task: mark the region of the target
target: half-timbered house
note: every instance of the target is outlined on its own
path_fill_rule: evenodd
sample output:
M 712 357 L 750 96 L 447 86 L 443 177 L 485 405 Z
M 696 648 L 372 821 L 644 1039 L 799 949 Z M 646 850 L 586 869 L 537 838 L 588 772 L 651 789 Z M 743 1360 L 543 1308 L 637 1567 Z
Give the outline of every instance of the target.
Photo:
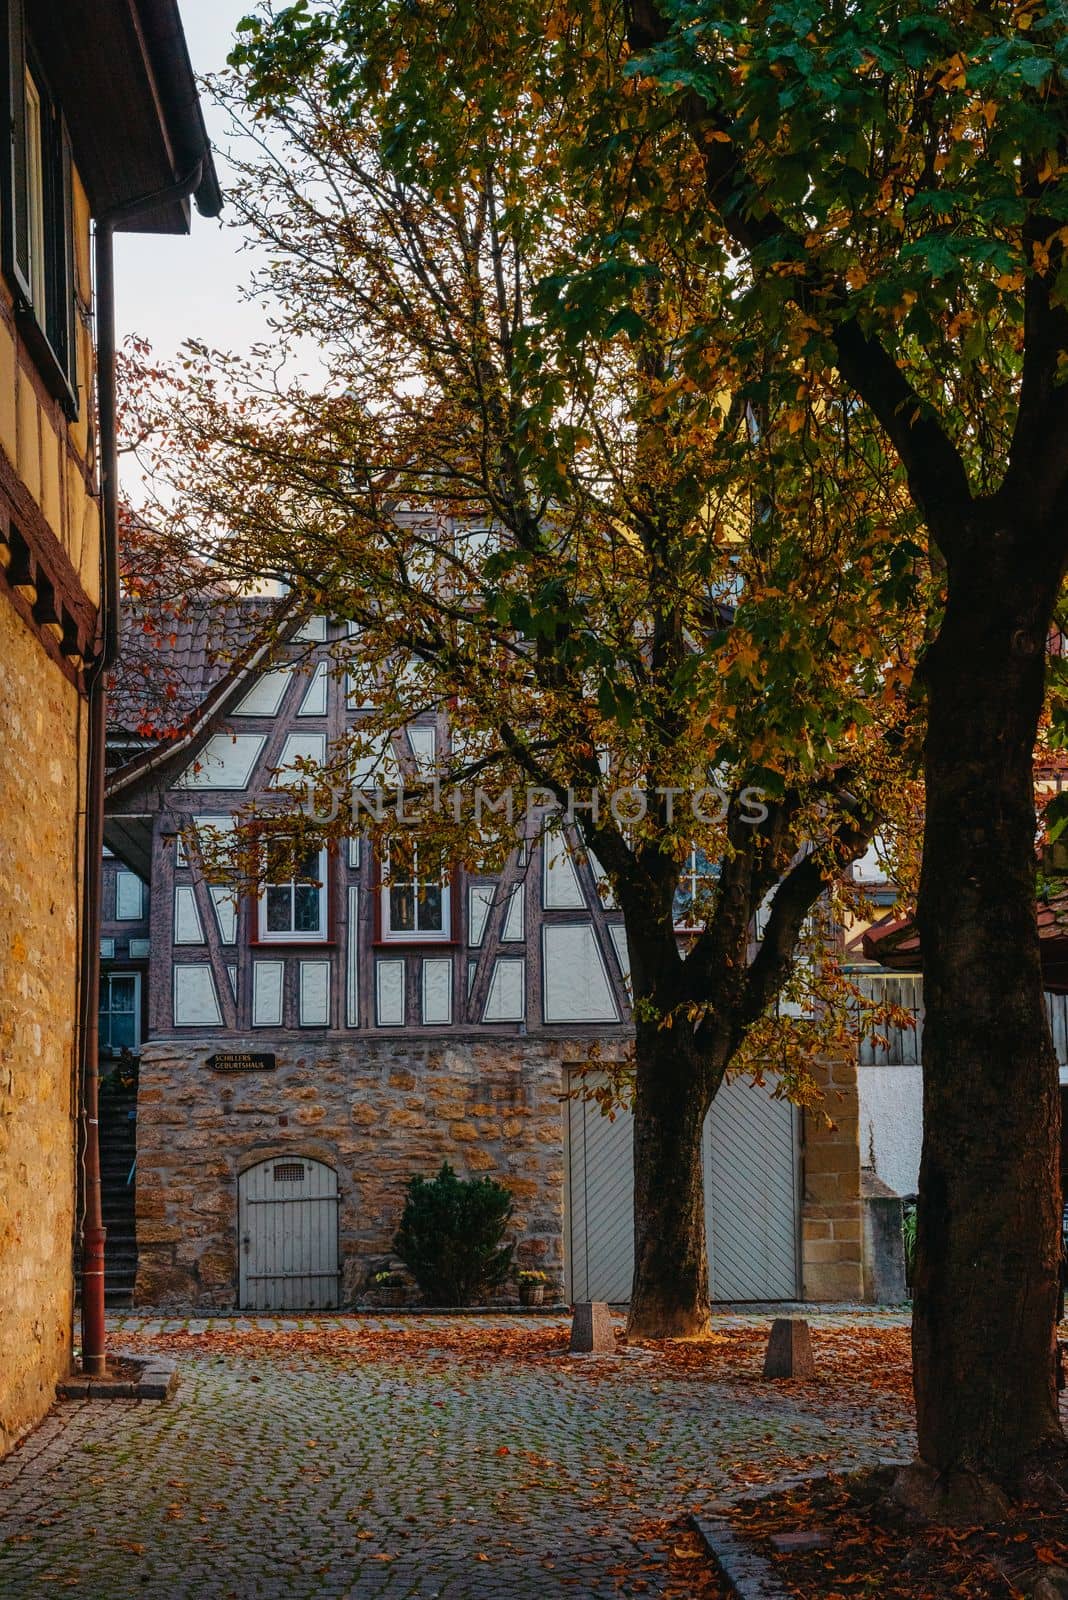
M 372 1272 L 388 1258 L 408 1179 L 450 1162 L 462 1175 L 491 1174 L 512 1191 L 519 1265 L 544 1269 L 568 1297 L 626 1301 L 632 1273 L 632 1186 L 629 1119 L 568 1094 L 592 1059 L 603 1065 L 623 1059 L 630 1039 L 625 929 L 595 869 L 561 827 L 530 831 L 500 872 L 446 872 L 415 829 L 402 857 L 385 862 L 363 836 L 272 869 L 269 857 L 257 890 L 236 897 L 218 869 L 219 845 L 244 809 L 268 797 L 304 757 L 318 763 L 361 715 L 359 685 L 333 661 L 346 627 L 320 616 L 295 627 L 289 643 L 268 653 L 251 645 L 224 669 L 182 643 L 195 701 L 180 738 L 126 751 L 109 784 L 108 845 L 151 883 L 146 1036 L 140 1047 L 137 1193 L 138 1299 L 165 1306 L 329 1306 L 359 1302 Z M 724 1085 L 707 1123 L 705 1165 L 712 1292 L 718 1301 L 858 1298 L 862 1289 L 855 1066 L 845 1061 L 825 1068 L 833 1118 L 806 1116 L 746 1080 Z M 427 771 L 450 731 L 439 715 L 419 715 L 378 755 L 396 770 Z M 685 879 L 677 908 L 681 933 L 689 919 Z M 708 867 L 694 858 L 692 891 Z

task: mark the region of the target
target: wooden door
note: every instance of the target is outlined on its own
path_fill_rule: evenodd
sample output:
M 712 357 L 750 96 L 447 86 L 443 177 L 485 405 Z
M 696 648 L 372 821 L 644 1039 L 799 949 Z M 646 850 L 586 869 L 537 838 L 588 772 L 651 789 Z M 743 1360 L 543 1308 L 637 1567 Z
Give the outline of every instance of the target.
M 799 1199 L 798 1112 L 790 1102 L 772 1098 L 773 1079 L 764 1088 L 742 1078 L 721 1084 L 706 1122 L 704 1180 L 711 1297 L 714 1302 L 795 1300 L 799 1293 Z
M 271 1311 L 329 1309 L 339 1305 L 338 1238 L 338 1189 L 336 1172 L 324 1164 L 304 1157 L 284 1157 L 263 1162 L 243 1172 L 239 1179 L 239 1288 L 241 1309 Z
M 741 1079 L 722 1086 L 707 1120 L 702 1146 L 711 1296 L 713 1301 L 792 1300 L 799 1294 L 798 1252 L 799 1228 L 797 1113 L 791 1104 L 773 1099 L 768 1088 Z M 629 1111 L 619 1111 L 611 1122 L 594 1103 L 570 1099 L 565 1112 L 565 1221 L 567 1292 L 571 1300 L 629 1301 L 633 1274 L 633 1184 L 632 1121 Z

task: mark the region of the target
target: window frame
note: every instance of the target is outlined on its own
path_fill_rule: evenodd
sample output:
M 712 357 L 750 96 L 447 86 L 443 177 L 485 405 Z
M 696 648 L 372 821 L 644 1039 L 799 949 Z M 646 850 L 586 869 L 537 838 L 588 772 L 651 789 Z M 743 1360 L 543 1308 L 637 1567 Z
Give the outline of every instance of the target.
M 143 992 L 141 971 L 133 968 L 120 968 L 101 971 L 100 976 L 101 995 L 98 1010 L 99 1045 L 100 1054 L 108 1059 L 118 1058 L 124 1048 L 136 1055 L 143 1040 L 143 1029 L 142 1000 Z M 134 1039 L 132 1045 L 115 1047 L 111 1040 L 110 1019 L 116 1014 L 122 1016 L 132 1016 L 134 1020 Z M 117 1012 L 110 1002 L 113 979 L 131 979 L 133 983 L 133 1005 L 131 1009 Z M 105 1041 L 104 1017 L 108 1018 L 106 1043 Z M 109 1003 L 104 1005 L 105 994 Z
M 447 867 L 443 865 L 439 879 L 419 877 L 419 842 L 413 838 L 412 845 L 413 857 L 412 876 L 399 879 L 394 883 L 389 879 L 390 861 L 390 848 L 386 846 L 381 862 L 378 901 L 378 939 L 382 944 L 440 945 L 453 943 L 452 912 L 452 879 Z M 419 886 L 436 882 L 441 886 L 441 929 L 393 929 L 390 902 L 391 891 L 398 886 L 405 887 L 411 885 L 415 892 L 413 896 L 414 921 L 418 922 Z
M 27 37 L 24 0 L 3 0 L 0 34 L 4 71 L 0 74 L 8 131 L 8 156 L 0 162 L 0 264 L 14 292 L 17 327 L 49 392 L 62 403 L 69 420 L 78 417 L 77 324 L 75 301 L 74 220 L 71 146 L 65 120 Z M 37 135 L 32 137 L 32 121 L 36 121 Z
M 295 920 L 292 892 L 298 883 L 310 884 L 317 880 L 299 878 L 295 873 L 291 878 L 277 882 L 265 880 L 256 893 L 256 915 L 254 919 L 255 938 L 252 942 L 258 945 L 325 945 L 330 943 L 330 854 L 328 845 L 324 844 L 315 852 L 318 859 L 318 875 L 317 890 L 319 909 L 319 927 L 314 930 L 298 930 L 292 927 L 285 930 L 271 930 L 267 928 L 267 891 L 272 888 L 290 887 L 291 922 Z
M 679 896 L 688 893 L 688 906 L 691 910 L 700 893 L 699 886 L 718 882 L 720 871 L 718 863 L 712 862 L 698 846 L 692 845 L 680 873 L 673 898 L 672 914 L 674 932 L 684 934 L 697 934 L 703 932 L 707 924 L 707 917 L 699 921 L 679 919 L 677 915 Z M 705 870 L 699 869 L 698 856 L 707 864 Z

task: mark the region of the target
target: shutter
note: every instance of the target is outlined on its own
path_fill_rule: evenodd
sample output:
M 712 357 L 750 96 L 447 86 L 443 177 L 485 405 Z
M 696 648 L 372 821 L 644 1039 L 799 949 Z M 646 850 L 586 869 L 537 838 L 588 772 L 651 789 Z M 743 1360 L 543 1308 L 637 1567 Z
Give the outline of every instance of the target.
M 4 52 L 2 87 L 6 102 L 5 109 L 9 130 L 9 159 L 0 163 L 0 182 L 2 186 L 2 257 L 5 274 L 28 303 L 31 299 L 29 219 L 28 213 L 25 84 L 25 41 L 24 0 L 0 0 L 3 22 L 0 44 Z
M 71 409 L 71 400 L 76 406 L 77 382 L 74 370 L 72 212 L 71 168 L 67 131 L 60 112 L 51 98 L 42 93 L 42 164 L 45 265 L 45 306 L 37 309 L 37 321 L 69 392 L 65 395 L 55 390 Z
M 77 349 L 75 309 L 75 269 L 74 265 L 72 163 L 69 138 L 63 117 L 56 113 L 56 136 L 58 145 L 54 170 L 56 175 L 53 259 L 55 275 L 54 327 L 49 329 L 57 358 L 70 387 L 75 405 L 78 396 Z

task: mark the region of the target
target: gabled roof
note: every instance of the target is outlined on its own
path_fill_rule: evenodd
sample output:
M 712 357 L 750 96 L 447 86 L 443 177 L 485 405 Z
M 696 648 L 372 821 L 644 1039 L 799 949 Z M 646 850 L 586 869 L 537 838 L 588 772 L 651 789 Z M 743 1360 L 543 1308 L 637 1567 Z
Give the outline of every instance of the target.
M 109 774 L 105 794 L 112 799 L 193 746 L 208 730 L 213 718 L 271 656 L 280 639 L 296 630 L 304 613 L 290 596 L 280 600 L 240 599 L 199 609 L 193 617 L 175 625 L 173 644 L 169 638 L 161 655 L 161 671 L 179 671 L 185 715 L 173 737 L 160 738 Z M 116 714 L 110 726 L 122 736 L 132 731 L 128 725 L 137 712 L 136 697 L 128 683 L 116 694 Z M 211 636 L 226 638 L 226 655 L 213 648 Z
M 242 663 L 266 627 L 273 627 L 278 601 L 242 599 L 214 593 L 190 599 L 177 616 L 158 615 L 133 599 L 124 599 L 119 664 L 109 683 L 108 715 L 109 739 L 125 736 L 155 744 L 180 737 L 211 691 Z

